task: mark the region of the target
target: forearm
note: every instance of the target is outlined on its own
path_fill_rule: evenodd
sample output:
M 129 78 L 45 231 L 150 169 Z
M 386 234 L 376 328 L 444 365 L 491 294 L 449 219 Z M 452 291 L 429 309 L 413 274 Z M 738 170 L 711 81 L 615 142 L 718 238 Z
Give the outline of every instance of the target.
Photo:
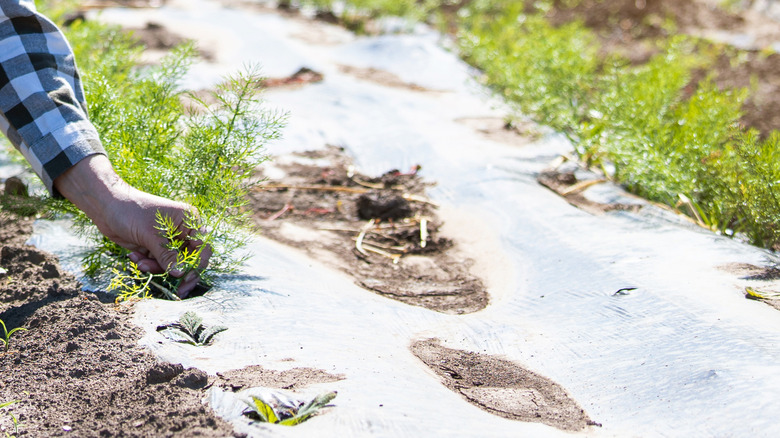
M 93 219 L 103 213 L 105 209 L 117 200 L 117 194 L 122 192 L 125 184 L 113 169 L 107 157 L 103 155 L 93 155 L 82 160 L 67 170 L 54 180 L 54 189 L 71 202 L 88 216 Z

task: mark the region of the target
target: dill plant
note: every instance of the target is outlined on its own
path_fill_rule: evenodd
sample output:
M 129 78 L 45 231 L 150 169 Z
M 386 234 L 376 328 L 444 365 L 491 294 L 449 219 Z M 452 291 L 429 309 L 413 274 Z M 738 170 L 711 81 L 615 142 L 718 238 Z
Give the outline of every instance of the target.
M 577 140 L 579 122 L 587 115 L 590 96 L 594 90 L 599 63 L 596 50 L 595 37 L 580 23 L 576 22 L 554 29 L 541 14 L 526 14 L 524 2 L 475 1 L 464 10 L 458 37 L 461 50 L 467 61 L 480 68 L 488 85 L 500 95 L 520 113 L 528 116 L 565 134 L 572 140 Z
M 678 208 L 703 226 L 731 235 L 738 232 L 756 245 L 778 247 L 780 237 L 780 134 L 775 133 L 762 140 L 755 131 L 739 126 L 743 101 L 747 96 L 747 89 L 721 90 L 709 78 L 694 84 L 691 76 L 695 69 L 707 69 L 720 49 L 717 45 L 686 36 L 676 36 L 660 43 L 661 52 L 643 65 L 633 66 L 619 57 L 600 58 L 598 45 L 594 32 L 577 22 L 555 27 L 543 15 L 552 5 L 552 1 L 518 2 L 495 0 L 475 0 L 461 13 L 458 40 L 465 59 L 483 71 L 486 84 L 522 114 L 563 133 L 572 141 L 579 156 L 589 165 L 613 164 L 614 171 L 611 176 L 630 190 L 652 200 Z M 578 2 L 574 0 L 563 4 L 571 6 Z
M 194 56 L 194 46 L 188 43 L 177 48 L 157 66 L 138 67 L 137 62 L 141 50 L 130 35 L 115 27 L 89 21 L 78 21 L 67 29 L 67 36 L 73 47 L 82 74 L 91 120 L 96 127 L 116 171 L 128 183 L 142 191 L 191 204 L 198 210 L 198 217 L 188 217 L 184 226 L 197 231 L 191 236 L 183 236 L 170 219 L 157 214 L 157 228 L 168 241 L 168 248 L 178 253 L 176 269 L 184 271 L 198 270 L 204 282 L 211 282 L 215 275 L 233 272 L 245 260 L 239 251 L 247 242 L 249 221 L 246 194 L 256 182 L 252 177 L 255 168 L 266 159 L 263 149 L 265 142 L 278 137 L 285 115 L 265 109 L 258 95 L 263 80 L 257 68 L 249 67 L 218 85 L 208 98 L 201 98 L 181 89 L 179 82 L 186 73 Z M 93 247 L 84 258 L 85 272 L 91 276 L 114 273 L 110 288 L 117 291 L 120 299 L 150 296 L 154 291 L 175 299 L 175 290 L 181 280 L 166 274 L 154 275 L 141 272 L 127 257 L 128 251 L 100 235 L 86 216 L 67 201 L 51 200 L 55 209 L 72 214 L 78 229 L 92 240 Z M 202 273 L 198 267 L 202 251 L 207 247 L 213 250 L 208 269 Z M 184 240 L 201 240 L 204 244 L 192 252 L 185 250 Z

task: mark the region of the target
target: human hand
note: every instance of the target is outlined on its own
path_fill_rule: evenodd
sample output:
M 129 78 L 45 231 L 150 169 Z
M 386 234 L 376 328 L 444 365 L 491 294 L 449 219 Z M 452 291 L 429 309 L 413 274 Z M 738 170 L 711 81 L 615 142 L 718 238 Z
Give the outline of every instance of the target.
M 103 155 L 93 155 L 84 159 L 54 180 L 55 188 L 88 216 L 104 236 L 119 245 L 131 251 L 130 258 L 141 271 L 158 274 L 168 270 L 171 275 L 178 278 L 185 276 L 177 291 L 180 298 L 186 297 L 198 283 L 199 278 L 196 272 L 186 272 L 176 269 L 176 253 L 165 248 L 166 240 L 155 227 L 156 223 L 156 215 L 158 211 L 164 216 L 170 217 L 185 235 L 191 235 L 195 232 L 184 226 L 185 218 L 195 210 L 191 206 L 137 190 L 122 180 L 113 169 L 107 157 Z M 204 269 L 212 252 L 207 247 L 203 252 L 199 268 Z M 195 251 L 202 242 L 190 240 L 185 245 L 191 251 Z

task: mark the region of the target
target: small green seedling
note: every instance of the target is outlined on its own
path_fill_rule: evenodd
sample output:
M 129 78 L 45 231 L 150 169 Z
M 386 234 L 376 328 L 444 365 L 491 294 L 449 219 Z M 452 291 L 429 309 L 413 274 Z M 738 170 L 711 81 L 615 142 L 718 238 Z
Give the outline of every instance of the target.
M 20 327 L 13 329 L 9 332 L 4 322 L 0 319 L 0 324 L 2 326 L 4 333 L 4 337 L 0 338 L 0 342 L 2 342 L 4 347 L 4 351 L 8 351 L 10 344 L 10 340 L 11 336 L 15 334 L 18 331 L 27 331 L 27 329 Z M 1 404 L 0 407 L 1 408 L 8 405 L 6 404 Z
M 178 323 L 158 327 L 158 331 L 162 331 L 163 335 L 176 342 L 186 343 L 196 346 L 204 346 L 210 343 L 215 335 L 223 331 L 227 330 L 227 327 L 221 326 L 217 326 L 207 327 L 202 324 L 202 318 L 198 316 L 195 312 L 189 311 L 181 316 Z
M 9 412 L 13 424 L 14 430 L 13 435 L 8 433 L 7 431 L 3 430 L 6 438 L 15 438 L 16 434 L 18 433 L 19 423 L 18 419 L 14 415 Z M 12 400 L 4 403 L 0 403 L 0 409 L 10 406 L 19 402 L 19 400 Z
M 318 396 L 307 403 L 301 403 L 297 406 L 282 402 L 277 398 L 275 403 L 268 403 L 258 397 L 252 396 L 251 401 L 247 400 L 245 402 L 250 409 L 244 411 L 244 415 L 256 418 L 263 422 L 288 426 L 293 426 L 304 422 L 318 411 L 327 405 L 336 397 L 337 393 L 333 391 Z

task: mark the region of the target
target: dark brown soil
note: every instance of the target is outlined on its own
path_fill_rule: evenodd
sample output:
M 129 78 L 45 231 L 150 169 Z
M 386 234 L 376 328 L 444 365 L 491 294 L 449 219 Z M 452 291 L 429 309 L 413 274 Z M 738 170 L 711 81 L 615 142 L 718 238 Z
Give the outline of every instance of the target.
M 0 211 L 0 265 L 6 273 L 0 275 L 0 318 L 10 330 L 19 327 L 26 329 L 11 336 L 9 349 L 0 353 L 0 403 L 19 400 L 0 413 L 0 427 L 18 436 L 69 436 L 90 437 L 130 436 L 144 437 L 185 436 L 219 437 L 233 436 L 232 427 L 218 418 L 202 402 L 209 379 L 204 372 L 194 369 L 184 370 L 181 365 L 159 364 L 152 355 L 137 345 L 142 332 L 130 322 L 130 307 L 101 302 L 98 296 L 80 290 L 81 286 L 74 278 L 60 269 L 55 257 L 23 244 L 31 232 L 30 219 L 21 219 Z M 20 421 L 18 431 L 14 432 L 11 414 Z
M 460 314 L 478 311 L 487 305 L 488 295 L 481 280 L 468 272 L 472 261 L 459 253 L 455 242 L 439 234 L 440 221 L 437 217 L 435 206 L 423 196 L 428 185 L 415 170 L 404 172 L 393 170 L 375 179 L 354 172 L 350 161 L 339 148 L 330 147 L 323 151 L 308 152 L 281 159 L 274 166 L 286 173 L 283 178 L 271 181 L 250 195 L 253 217 L 265 236 L 303 250 L 311 255 L 352 275 L 358 284 L 381 295 L 406 303 L 446 313 Z M 300 163 L 300 159 L 327 161 L 327 165 Z M 426 239 L 420 236 L 427 232 Z
M 568 396 L 564 388 L 550 380 L 507 360 L 483 354 L 452 349 L 442 346 L 436 338 L 413 343 L 410 350 L 438 375 L 446 387 L 462 396 L 468 401 L 484 410 L 505 418 L 529 422 L 538 422 L 569 431 L 579 431 L 589 426 L 596 425 L 576 402 Z

